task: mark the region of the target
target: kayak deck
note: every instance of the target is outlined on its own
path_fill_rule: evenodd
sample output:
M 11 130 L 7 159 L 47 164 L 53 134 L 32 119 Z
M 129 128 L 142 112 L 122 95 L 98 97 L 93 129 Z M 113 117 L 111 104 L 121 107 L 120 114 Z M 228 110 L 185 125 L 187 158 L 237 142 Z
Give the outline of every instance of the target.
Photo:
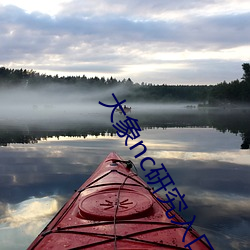
M 163 204 L 157 200 L 158 196 L 153 194 L 153 190 L 131 170 L 130 162 L 126 162 L 115 153 L 110 153 L 104 161 L 99 166 L 90 178 L 76 191 L 72 197 L 38 236 L 28 249 L 105 249 L 172 249 L 188 249 L 183 246 L 199 237 L 197 232 L 191 228 L 187 231 L 185 242 L 182 242 L 183 235 L 188 227 L 171 223 L 171 219 L 167 219 L 166 211 L 170 209 L 167 203 Z M 199 240 L 190 249 L 196 250 L 211 249 L 204 241 Z M 173 221 L 185 222 L 174 210 L 169 213 L 175 216 Z

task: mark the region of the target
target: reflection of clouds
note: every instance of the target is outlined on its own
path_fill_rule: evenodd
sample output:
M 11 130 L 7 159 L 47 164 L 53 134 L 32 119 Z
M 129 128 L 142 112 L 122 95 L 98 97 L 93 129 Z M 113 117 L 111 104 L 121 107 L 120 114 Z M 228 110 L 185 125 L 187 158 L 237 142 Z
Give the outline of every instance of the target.
M 43 153 L 47 159 L 57 158 L 57 162 L 59 158 L 64 159 L 70 160 L 70 164 L 85 166 L 93 164 L 93 159 L 97 159 L 94 154 L 100 155 L 100 153 L 104 151 L 103 157 L 99 161 L 95 167 L 97 167 L 100 162 L 105 158 L 109 152 L 117 148 L 118 146 L 122 146 L 123 142 L 120 137 L 107 135 L 103 136 L 102 135 L 98 136 L 92 136 L 90 135 L 85 138 L 83 137 L 76 138 L 78 137 L 59 136 L 59 140 L 55 137 L 46 139 L 48 141 L 39 142 L 39 146 L 37 148 L 37 152 L 41 149 Z M 60 168 L 62 172 L 62 167 L 60 167 Z M 82 170 L 85 172 L 83 167 Z
M 111 133 L 107 133 L 106 131 L 106 133 L 98 135 L 87 135 L 86 137 L 82 136 L 75 137 L 67 136 L 61 136 L 57 137 L 55 136 L 40 140 L 42 141 L 40 142 L 45 142 L 62 141 L 75 141 L 98 140 L 105 140 L 109 139 L 114 140 L 116 139 L 120 140 L 120 138 L 115 134 L 111 136 Z
M 231 151 L 208 152 L 187 152 L 177 151 L 171 150 L 173 151 L 153 151 L 151 154 L 152 157 L 164 159 L 176 159 L 189 160 L 210 161 L 220 161 L 237 164 L 245 165 L 249 166 L 250 158 L 249 152 L 241 150 Z
M 217 192 L 204 191 L 199 189 L 190 188 L 190 186 L 178 186 L 178 187 L 182 194 L 186 194 L 185 201 L 188 205 L 188 209 L 181 213 L 186 219 L 190 218 L 194 215 L 196 215 L 194 226 L 200 234 L 206 233 L 211 243 L 213 243 L 216 249 L 239 249 L 237 250 L 246 249 L 250 249 L 250 239 L 249 235 L 250 227 L 250 199 L 241 195 L 232 194 L 228 194 Z M 164 198 L 164 191 L 159 194 Z
M 34 239 L 41 231 L 48 222 L 52 217 L 59 209 L 61 205 L 61 198 L 57 196 L 53 196 L 49 197 L 37 198 L 32 198 L 24 201 L 15 205 L 11 204 L 4 204 L 5 214 L 0 219 L 0 235 L 1 249 L 25 249 Z
M 119 150 L 120 147 L 123 147 L 124 142 L 119 138 L 110 136 L 106 137 L 95 138 L 90 136 L 91 137 L 85 138 L 66 137 L 59 140 L 55 139 L 40 142 L 34 145 L 27 145 L 13 144 L 8 148 L 8 154 L 5 154 L 5 162 L 1 161 L 3 165 L 12 165 L 12 167 L 5 170 L 7 175 L 11 175 L 16 174 L 16 179 L 12 178 L 11 183 L 14 184 L 17 182 L 22 180 L 18 179 L 18 171 L 17 169 L 20 165 L 25 166 L 23 170 L 27 169 L 27 175 L 31 176 L 31 173 L 40 175 L 47 174 L 62 174 L 87 173 L 89 174 L 92 168 L 96 168 L 105 157 L 114 149 Z M 23 180 L 27 178 L 23 176 Z M 35 178 L 31 177 L 31 181 Z
M 242 196 L 236 195 L 228 195 L 209 192 L 200 192 L 199 194 L 193 195 L 188 194 L 188 204 L 196 210 L 198 211 L 197 216 L 197 223 L 200 225 L 207 225 L 207 229 L 211 234 L 211 239 L 215 242 L 217 241 L 219 246 L 224 246 L 220 249 L 233 249 L 237 250 L 246 249 L 250 249 L 250 240 L 249 236 L 250 226 L 250 199 Z
M 149 134 L 146 130 L 143 134 L 143 138 L 147 139 L 147 144 L 148 148 L 152 150 L 156 148 L 166 150 L 171 150 L 176 147 L 179 147 L 179 150 L 195 152 L 198 150 L 200 152 L 217 152 L 222 150 L 222 149 L 226 151 L 234 149 L 235 145 L 239 145 L 243 142 L 240 136 L 236 136 L 228 132 L 222 133 L 212 128 L 187 128 L 170 128 L 164 129 L 150 130 Z
M 33 234 L 33 230 L 29 230 L 38 222 L 42 220 L 41 219 L 49 217 L 57 212 L 59 208 L 58 207 L 58 202 L 55 197 L 45 197 L 41 198 L 33 198 L 14 205 L 10 204 L 6 205 L 5 216 L 0 219 L 0 223 L 7 225 L 12 228 L 19 227 L 25 224 L 27 225 L 25 232 Z
M 249 215 L 250 207 L 250 201 L 249 197 L 233 194 L 228 194 L 216 192 L 202 191 L 200 190 L 195 192 L 189 187 L 184 187 L 180 188 L 184 191 L 183 192 L 187 194 L 187 198 L 194 204 L 205 207 L 219 207 L 219 208 L 216 213 L 216 216 L 232 214 L 236 215 L 240 215 L 244 214 L 250 218 L 250 213 Z
M 163 149 L 171 151 L 174 150 L 183 150 L 187 149 L 187 146 L 184 144 L 182 144 L 174 142 L 168 142 L 170 141 L 166 142 L 162 141 L 161 143 L 157 142 L 159 143 L 149 141 L 149 143 L 147 140 L 147 144 L 145 143 L 148 149 L 154 150 L 158 149 L 165 150 Z
M 5 214 L 6 206 L 7 206 L 6 203 L 0 202 L 0 221 L 1 219 L 4 215 Z
M 34 145 L 32 144 L 23 145 L 19 144 L 14 144 L 0 152 L 0 175 L 1 179 L 0 184 L 0 199 L 12 203 L 16 203 L 26 199 L 31 196 L 35 196 L 57 194 L 71 194 L 72 190 L 78 188 L 91 174 L 103 160 L 112 150 L 116 150 L 119 154 L 127 159 L 126 154 L 130 153 L 129 149 L 124 147 L 124 141 L 110 137 L 105 139 L 101 138 L 91 138 L 76 140 L 76 137 L 71 137 L 71 140 L 52 141 L 40 142 Z M 20 193 L 15 191 L 20 189 Z M 13 195 L 9 195 L 11 192 Z

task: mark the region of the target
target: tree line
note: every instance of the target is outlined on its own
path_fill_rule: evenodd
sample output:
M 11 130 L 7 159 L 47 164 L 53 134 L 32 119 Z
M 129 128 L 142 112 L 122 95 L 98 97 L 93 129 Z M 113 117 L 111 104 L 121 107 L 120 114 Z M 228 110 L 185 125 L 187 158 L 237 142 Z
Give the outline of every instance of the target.
M 209 96 L 209 103 L 214 104 L 218 104 L 222 102 L 227 103 L 225 102 L 238 103 L 250 103 L 250 65 L 249 63 L 245 63 L 241 65 L 244 72 L 242 77 L 241 80 L 235 80 L 228 83 L 225 81 L 221 83 L 214 86 L 211 90 L 211 92 Z
M 11 69 L 3 67 L 0 67 L 0 87 L 12 87 L 35 88 L 43 86 L 47 86 L 54 83 L 80 88 L 82 91 L 112 89 L 115 87 L 121 87 L 123 90 L 121 97 L 131 101 L 165 102 L 180 101 L 201 102 L 207 105 L 215 106 L 230 103 L 250 103 L 250 64 L 247 63 L 242 64 L 243 74 L 242 78 L 228 82 L 224 81 L 215 85 L 169 85 L 165 84 L 161 85 L 154 85 L 151 83 L 134 83 L 130 78 L 121 80 L 111 77 L 106 79 L 103 77 L 91 77 L 89 78 L 84 75 L 80 76 L 64 76 L 60 77 L 57 75 L 54 76 L 45 74 L 41 74 L 33 70 L 19 69 Z

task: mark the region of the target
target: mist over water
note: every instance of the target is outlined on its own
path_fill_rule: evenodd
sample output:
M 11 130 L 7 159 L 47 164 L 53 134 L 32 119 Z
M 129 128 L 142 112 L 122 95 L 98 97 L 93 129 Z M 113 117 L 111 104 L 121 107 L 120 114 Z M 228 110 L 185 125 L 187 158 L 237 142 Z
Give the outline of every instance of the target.
M 65 86 L 52 86 L 50 87 L 35 89 L 5 89 L 0 92 L 0 106 L 1 120 L 5 119 L 29 121 L 34 121 L 46 119 L 52 120 L 72 118 L 82 120 L 87 114 L 100 112 L 100 108 L 97 102 L 92 101 L 97 98 L 96 93 L 81 93 L 78 91 Z
M 80 121 L 97 122 L 105 122 L 104 116 L 109 116 L 112 110 L 102 106 L 97 102 L 101 101 L 107 104 L 115 104 L 115 101 L 112 95 L 113 92 L 119 100 L 117 101 L 122 101 L 124 99 L 120 95 L 129 94 L 127 89 L 123 87 L 117 87 L 111 90 L 99 91 L 98 89 L 90 91 L 76 88 L 70 86 L 53 84 L 52 86 L 41 87 L 33 89 L 23 87 L 23 88 L 0 89 L 0 119 L 1 123 L 8 122 L 18 125 L 18 122 L 26 122 L 26 124 L 44 122 Z M 128 99 L 124 104 L 129 107 L 132 107 L 133 114 L 150 112 L 153 110 L 160 113 L 168 111 L 170 112 L 189 111 L 184 107 L 190 103 L 159 104 L 130 102 Z

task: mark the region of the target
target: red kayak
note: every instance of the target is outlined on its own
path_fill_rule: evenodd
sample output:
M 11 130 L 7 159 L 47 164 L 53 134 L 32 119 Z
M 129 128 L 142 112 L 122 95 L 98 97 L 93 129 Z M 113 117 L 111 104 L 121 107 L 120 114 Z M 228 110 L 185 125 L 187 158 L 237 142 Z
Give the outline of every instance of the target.
M 184 219 L 179 215 L 166 203 L 159 202 L 158 198 L 163 199 L 154 194 L 152 189 L 140 178 L 131 169 L 132 166 L 130 161 L 125 161 L 115 153 L 110 153 L 106 158 L 99 166 L 90 178 L 76 191 L 72 197 L 38 236 L 28 249 L 106 249 L 121 249 L 125 250 L 140 249 L 182 249 L 203 250 L 212 249 L 202 237 L 191 227 L 187 231 L 187 226 L 179 225 L 185 223 Z M 169 219 L 165 213 L 171 209 L 170 213 L 174 219 Z M 183 236 L 186 232 L 185 242 L 183 242 Z M 194 242 L 191 244 L 187 247 L 188 242 Z M 180 224 L 171 223 L 172 220 Z

